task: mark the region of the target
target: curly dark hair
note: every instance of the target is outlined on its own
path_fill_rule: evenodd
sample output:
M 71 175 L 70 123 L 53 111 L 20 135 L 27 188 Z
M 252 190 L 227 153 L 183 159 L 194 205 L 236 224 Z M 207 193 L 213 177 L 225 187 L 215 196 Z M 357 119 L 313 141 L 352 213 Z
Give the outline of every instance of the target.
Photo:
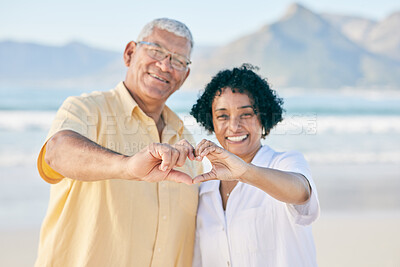
M 190 113 L 204 128 L 210 132 L 214 132 L 212 117 L 212 104 L 215 97 L 216 96 L 221 94 L 224 88 L 230 88 L 233 93 L 238 92 L 248 95 L 253 106 L 253 109 L 259 120 L 259 121 L 263 128 L 262 138 L 263 137 L 267 136 L 272 128 L 283 119 L 282 115 L 284 111 L 282 107 L 283 103 L 283 99 L 279 98 L 274 90 L 271 89 L 267 81 L 252 70 L 258 70 L 258 68 L 248 64 L 243 64 L 241 67 L 230 70 L 223 70 L 217 73 L 206 86 L 204 91 L 192 108 Z

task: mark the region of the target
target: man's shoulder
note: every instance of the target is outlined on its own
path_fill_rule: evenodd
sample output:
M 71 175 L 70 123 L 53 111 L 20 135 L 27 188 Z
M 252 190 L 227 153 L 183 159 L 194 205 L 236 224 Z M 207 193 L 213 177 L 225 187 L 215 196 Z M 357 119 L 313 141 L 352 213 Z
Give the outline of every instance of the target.
M 113 88 L 112 90 L 106 91 L 93 91 L 89 93 L 84 93 L 78 96 L 69 96 L 64 102 L 64 104 L 76 104 L 83 105 L 89 107 L 103 106 L 111 103 L 115 101 L 116 101 L 115 95 L 116 95 L 115 91 Z
M 84 93 L 78 96 L 71 96 L 68 98 L 76 99 L 82 101 L 103 101 L 108 98 L 113 98 L 114 95 L 115 97 L 116 91 L 115 89 L 111 89 L 113 90 L 105 91 L 93 91 L 88 93 Z

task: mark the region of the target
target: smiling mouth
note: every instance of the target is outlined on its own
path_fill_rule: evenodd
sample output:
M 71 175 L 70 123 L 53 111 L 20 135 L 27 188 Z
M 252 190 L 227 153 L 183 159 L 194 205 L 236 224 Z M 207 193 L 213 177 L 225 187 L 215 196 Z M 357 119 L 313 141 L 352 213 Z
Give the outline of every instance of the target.
M 243 135 L 241 136 L 230 136 L 226 137 L 227 140 L 235 142 L 239 142 L 244 140 L 247 139 L 249 135 Z
M 170 82 L 160 77 L 155 74 L 151 73 L 149 73 L 150 76 L 160 81 L 165 83 L 169 83 Z

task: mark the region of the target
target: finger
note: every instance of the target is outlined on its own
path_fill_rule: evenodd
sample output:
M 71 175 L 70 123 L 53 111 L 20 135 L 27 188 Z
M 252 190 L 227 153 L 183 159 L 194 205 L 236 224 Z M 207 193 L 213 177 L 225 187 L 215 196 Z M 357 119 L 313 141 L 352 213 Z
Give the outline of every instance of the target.
M 201 146 L 200 145 L 198 150 L 199 156 L 203 157 L 205 156 L 204 152 L 208 149 L 213 148 L 211 147 L 216 147 L 216 145 L 212 142 L 208 140 L 206 140 Z
M 203 157 L 201 154 L 203 150 L 207 147 L 208 147 L 213 144 L 212 142 L 206 139 L 203 139 L 196 147 L 195 153 L 196 151 L 196 157 L 197 159 L 201 159 L 202 161 Z
M 180 151 L 175 148 L 171 147 L 170 148 L 170 155 L 171 153 L 170 163 L 168 167 L 168 169 L 171 169 L 175 167 L 175 166 L 179 166 L 177 164 L 180 154 Z
M 154 146 L 156 151 L 160 156 L 161 158 L 161 163 L 159 167 L 159 168 L 161 171 L 165 171 L 171 168 L 172 163 L 172 147 L 168 146 L 170 145 L 161 144 L 157 144 Z
M 175 170 L 171 170 L 167 176 L 166 175 L 166 180 L 171 181 L 173 181 L 179 183 L 184 183 L 189 185 L 193 184 L 193 181 L 191 177 L 187 174 L 183 172 Z
M 161 171 L 163 171 L 167 169 L 168 165 L 168 159 L 169 157 L 168 152 L 169 151 L 164 148 L 163 148 L 162 144 L 158 143 L 152 143 L 148 145 L 148 151 L 150 155 L 154 158 L 158 160 L 161 160 L 161 164 L 158 166 Z
M 197 176 L 193 179 L 193 184 L 195 184 L 207 181 L 213 180 L 217 180 L 217 177 L 211 172 L 207 172 L 209 173 L 205 173 Z
M 187 148 L 180 146 L 175 146 L 175 148 L 179 151 L 179 155 L 176 163 L 176 166 L 180 167 L 183 166 L 186 160 L 186 156 L 188 152 L 187 153 Z
M 199 159 L 201 157 L 200 154 L 199 150 L 204 144 L 207 140 L 206 139 L 202 139 L 196 146 L 195 151 L 195 155 L 196 159 Z
M 194 160 L 195 159 L 194 152 L 194 147 L 185 139 L 181 139 L 177 144 L 178 146 L 182 146 L 186 148 L 185 153 L 186 153 L 185 156 L 187 156 L 190 160 Z
M 183 160 L 183 164 L 186 160 L 186 157 L 190 159 L 190 160 L 194 160 L 195 159 L 193 149 L 194 149 L 192 145 L 191 147 L 191 144 L 177 144 L 173 146 L 181 153 L 181 154 L 179 158 L 180 163 L 182 163 L 181 160 Z
M 161 159 L 161 155 L 156 148 L 156 145 L 157 147 L 158 143 L 152 143 L 150 144 L 149 144 L 147 149 L 148 149 L 149 154 L 153 157 L 157 159 Z
M 214 153 L 212 154 L 220 154 L 225 152 L 223 151 L 227 151 L 226 150 L 222 148 L 215 144 L 212 144 L 214 145 L 206 148 L 205 148 L 203 152 L 202 153 L 202 157 L 204 153 L 204 156 Z
M 201 153 L 200 155 L 203 157 L 204 157 L 216 151 L 216 147 L 214 146 L 209 146 L 211 147 L 206 147 Z
M 180 146 L 175 146 L 176 150 L 177 149 L 178 156 L 175 165 L 179 167 L 183 166 L 186 161 L 186 160 L 188 153 L 188 148 L 184 146 L 178 145 Z

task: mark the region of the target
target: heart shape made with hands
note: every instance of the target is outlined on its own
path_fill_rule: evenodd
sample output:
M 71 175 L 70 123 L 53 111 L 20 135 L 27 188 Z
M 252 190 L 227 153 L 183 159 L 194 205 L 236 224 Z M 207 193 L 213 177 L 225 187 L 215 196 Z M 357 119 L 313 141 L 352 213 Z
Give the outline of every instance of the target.
M 211 180 L 235 180 L 239 177 L 246 171 L 247 163 L 235 155 L 212 142 L 204 139 L 194 148 L 187 140 L 182 140 L 173 146 L 174 151 L 165 150 L 165 153 L 159 155 L 161 160 L 159 167 L 159 171 L 169 171 L 165 179 L 171 181 L 189 184 L 194 184 Z M 210 171 L 199 175 L 193 178 L 181 171 L 172 169 L 176 166 L 179 167 L 183 166 L 187 159 L 201 162 L 206 156 L 210 162 L 212 167 Z M 170 147 L 166 147 L 167 150 Z

